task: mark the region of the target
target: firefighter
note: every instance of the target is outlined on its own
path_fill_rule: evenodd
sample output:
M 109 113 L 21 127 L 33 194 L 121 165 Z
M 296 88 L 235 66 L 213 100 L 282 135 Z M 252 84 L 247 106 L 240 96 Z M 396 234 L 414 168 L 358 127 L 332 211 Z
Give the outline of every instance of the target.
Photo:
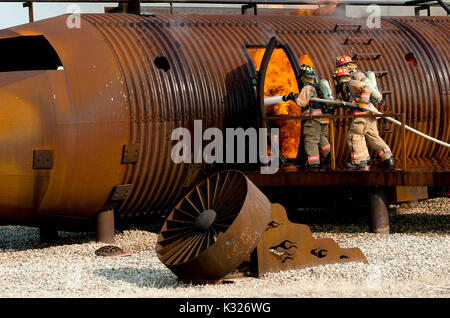
M 306 168 L 318 168 L 320 163 L 320 154 L 322 154 L 323 162 L 324 164 L 329 163 L 331 155 L 330 154 L 330 145 L 327 137 L 329 120 L 326 118 L 322 118 L 314 119 L 315 116 L 323 115 L 321 104 L 310 102 L 310 99 L 314 97 L 318 97 L 318 92 L 317 75 L 311 66 L 303 64 L 300 68 L 300 74 L 303 84 L 303 88 L 294 101 L 302 108 L 302 116 L 308 116 L 311 118 L 303 122 L 303 127 L 304 149 L 307 157 Z
M 362 71 L 357 69 L 357 65 L 355 61 L 354 61 L 348 56 L 342 56 L 336 58 L 336 68 L 345 66 L 348 69 L 353 80 L 363 81 L 363 79 L 367 77 L 366 76 Z
M 381 160 L 380 167 L 393 167 L 394 165 L 391 151 L 388 145 L 383 141 L 379 135 L 377 127 L 377 119 L 368 117 L 360 117 L 352 120 L 348 132 L 347 139 L 347 143 L 351 151 L 351 161 L 346 163 L 348 168 L 365 168 L 367 165 L 367 159 L 370 158 L 367 147 L 366 142 L 370 148 L 375 149 Z M 351 75 L 349 71 L 346 67 L 338 67 L 333 76 L 338 83 L 336 87 L 337 93 L 346 101 L 357 104 L 360 109 L 353 109 L 353 114 L 357 115 L 370 113 L 369 109 L 377 110 L 370 101 L 370 97 L 373 95 L 372 88 L 369 84 L 361 81 L 351 79 Z
M 367 75 L 362 71 L 357 69 L 357 65 L 355 61 L 354 61 L 348 56 L 343 56 L 336 58 L 336 67 L 340 67 L 345 66 L 349 70 L 351 77 L 352 75 L 352 80 L 357 80 L 365 82 L 371 85 L 375 85 L 371 88 L 376 88 L 375 91 L 371 97 L 371 101 L 370 102 L 378 107 L 379 107 L 382 111 L 385 105 L 385 102 L 381 93 L 377 89 L 376 81 L 374 78 L 372 81 L 368 78 L 371 75 Z M 373 84 L 373 80 L 376 82 Z

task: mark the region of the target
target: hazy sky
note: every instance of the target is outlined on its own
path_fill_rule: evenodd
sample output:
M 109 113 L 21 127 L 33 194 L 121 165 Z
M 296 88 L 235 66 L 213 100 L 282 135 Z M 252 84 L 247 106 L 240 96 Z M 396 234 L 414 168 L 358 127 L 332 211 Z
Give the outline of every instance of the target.
M 28 8 L 23 8 L 22 3 L 0 3 L 0 29 L 6 28 L 22 24 L 28 23 Z M 67 9 L 70 3 L 34 3 L 34 19 L 39 20 L 43 19 L 68 13 Z M 106 6 L 110 7 L 117 6 L 117 3 L 111 2 L 113 3 L 95 4 L 87 4 L 75 3 L 80 6 L 82 13 L 104 13 L 104 7 Z M 414 12 L 412 7 L 396 7 L 398 8 L 392 7 L 388 10 L 387 8 L 383 8 L 382 15 L 410 15 Z M 445 15 L 445 11 L 441 8 L 432 8 L 432 15 Z M 357 13 L 362 9 L 357 7 L 351 7 L 355 10 L 349 10 Z M 352 12 L 347 12 L 348 16 L 353 16 Z M 209 4 L 208 7 L 221 5 L 213 5 Z M 168 6 L 168 4 L 162 4 L 162 6 Z M 152 4 L 152 6 L 157 6 L 157 4 Z M 183 6 L 182 4 L 173 6 Z M 203 6 L 198 4 L 197 4 L 194 6 Z M 391 2 L 395 2 L 398 0 L 394 0 Z
M 28 23 L 28 8 L 23 8 L 22 3 L 0 3 L 0 29 L 22 24 Z M 66 8 L 71 4 L 58 3 L 60 4 L 44 3 L 34 3 L 34 16 L 35 20 L 39 20 L 43 19 L 68 13 Z M 81 12 L 86 13 L 104 13 L 104 6 L 117 6 L 116 2 L 107 4 L 80 4 Z

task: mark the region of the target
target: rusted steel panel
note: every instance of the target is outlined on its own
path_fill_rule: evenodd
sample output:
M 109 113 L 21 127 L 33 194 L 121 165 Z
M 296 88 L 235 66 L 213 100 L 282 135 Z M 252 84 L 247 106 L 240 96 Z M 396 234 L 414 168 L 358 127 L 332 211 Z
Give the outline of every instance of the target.
M 216 282 L 235 269 L 248 258 L 260 239 L 272 216 L 271 204 L 267 197 L 239 171 L 224 171 L 210 177 L 197 185 L 178 203 L 165 222 L 158 237 L 157 250 L 158 258 L 174 273 L 181 279 L 188 282 Z
M 450 71 L 449 67 L 450 63 L 449 58 L 450 54 L 449 43 L 450 39 L 449 35 L 450 29 L 450 25 L 446 19 L 437 19 L 434 17 L 424 17 L 423 19 L 397 18 L 391 22 L 395 25 L 406 30 L 422 46 L 427 56 L 430 60 L 431 64 L 430 66 L 434 72 L 436 77 L 436 84 L 440 96 L 435 96 L 435 99 L 440 98 L 440 108 L 438 103 L 430 103 L 429 106 L 434 108 L 435 116 L 440 119 L 439 129 L 437 133 L 438 139 L 443 140 L 450 140 L 450 101 L 449 97 L 450 93 Z M 432 158 L 435 154 L 439 157 L 445 158 L 449 156 L 449 149 L 442 147 L 436 147 L 433 153 L 429 153 Z M 432 126 L 436 120 L 430 120 Z
M 328 186 L 332 185 L 339 186 L 396 186 L 400 185 L 415 186 L 450 186 L 450 171 L 435 171 L 423 169 L 403 171 L 399 170 L 387 170 L 378 169 L 363 171 L 350 171 L 342 170 L 332 171 L 328 170 L 316 171 L 310 171 L 303 169 L 292 168 L 294 169 L 281 169 L 277 174 L 269 175 L 264 175 L 257 172 L 246 172 L 247 177 L 258 186 L 277 186 L 281 187 L 290 186 Z
M 5 128 L 0 150 L 7 155 L 0 160 L 0 216 L 4 218 L 31 220 L 39 215 L 90 217 L 96 213 L 113 207 L 116 203 L 109 200 L 116 185 L 131 184 L 132 188 L 127 198 L 116 206 L 117 213 L 126 218 L 169 209 L 195 179 L 197 168 L 188 164 L 173 164 L 170 155 L 173 142 L 169 139 L 175 127 L 188 127 L 192 132 L 194 119 L 203 120 L 203 128 L 218 127 L 256 126 L 259 111 L 252 81 L 257 72 L 244 45 L 265 45 L 273 35 L 291 46 L 297 57 L 308 54 L 321 78 L 331 79 L 336 56 L 378 52 L 382 55 L 376 59 L 364 57 L 360 62 L 361 69 L 379 71 L 379 89 L 393 92 L 386 96 L 389 111 L 407 113 L 407 125 L 448 142 L 448 106 L 448 71 L 445 67 L 448 45 L 435 45 L 439 38 L 448 39 L 449 17 L 431 18 L 423 17 L 382 19 L 380 29 L 368 29 L 364 20 L 341 17 L 211 16 L 159 16 L 149 17 L 121 14 L 83 14 L 81 28 L 70 29 L 66 27 L 67 15 L 0 31 L 0 40 L 14 36 L 43 35 L 53 47 L 62 63 L 63 70 L 0 72 L 0 117 L 19 123 L 28 120 L 31 124 L 17 134 Z M 448 151 L 409 133 L 406 139 L 409 158 L 426 161 L 430 156 L 440 163 L 439 169 L 448 170 Z M 337 121 L 335 138 L 336 162 L 342 162 L 349 157 L 345 137 L 347 124 Z M 367 181 L 397 185 L 405 182 L 400 173 L 377 173 L 367 177 L 357 177 L 352 184 L 363 184 Z M 32 169 L 33 150 L 53 150 L 53 168 L 49 170 Z M 397 158 L 400 150 L 398 127 L 393 127 L 392 132 L 383 134 Z M 124 145 L 138 145 L 136 162 L 122 163 Z M 369 44 L 356 45 L 354 41 L 345 41 L 349 38 L 372 38 Z M 411 64 L 404 56 L 408 53 L 414 54 L 418 65 Z M 419 165 L 428 180 L 441 180 L 426 172 L 423 165 Z M 330 181 L 339 183 L 340 177 L 336 173 Z M 403 176 L 414 181 L 414 174 Z M 314 184 L 306 175 L 301 177 Z M 7 105 L 25 105 L 19 108 Z M 2 122 L 2 127 L 11 127 Z
M 396 201 L 399 202 L 404 202 L 418 200 L 423 199 L 427 199 L 428 197 L 428 187 L 424 186 L 410 187 L 412 186 L 397 186 L 395 189 L 396 196 Z

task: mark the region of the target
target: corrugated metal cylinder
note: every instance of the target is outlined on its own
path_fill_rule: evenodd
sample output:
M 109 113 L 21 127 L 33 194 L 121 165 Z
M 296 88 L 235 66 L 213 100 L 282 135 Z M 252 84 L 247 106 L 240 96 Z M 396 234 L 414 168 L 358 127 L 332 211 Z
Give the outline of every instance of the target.
M 119 14 L 82 14 L 81 28 L 70 29 L 65 25 L 68 15 L 0 31 L 0 39 L 13 36 L 44 35 L 57 53 L 64 67 L 64 71 L 36 71 L 48 84 L 47 93 L 50 103 L 35 105 L 40 111 L 39 120 L 46 125 L 46 133 L 40 137 L 28 144 L 29 149 L 54 149 L 54 167 L 49 171 L 32 170 L 26 162 L 12 178 L 10 169 L 0 170 L 0 181 L 8 180 L 13 183 L 16 190 L 0 200 L 1 214 L 4 218 L 15 219 L 14 213 L 20 210 L 29 211 L 27 219 L 45 215 L 58 215 L 68 217 L 87 217 L 112 206 L 111 195 L 117 185 L 131 185 L 128 196 L 115 207 L 118 214 L 125 217 L 143 215 L 170 208 L 194 180 L 196 165 L 176 164 L 171 161 L 171 131 L 178 126 L 192 128 L 194 119 L 202 119 L 204 127 L 256 126 L 259 109 L 252 82 L 256 71 L 245 45 L 266 45 L 272 36 L 290 45 L 297 57 L 309 54 L 320 77 L 330 80 L 336 57 L 342 55 L 357 56 L 361 69 L 378 71 L 379 88 L 386 93 L 387 111 L 407 113 L 407 124 L 438 139 L 449 142 L 448 63 L 449 50 L 448 45 L 449 17 L 382 18 L 380 28 L 367 28 L 366 20 L 340 17 L 212 16 L 143 16 Z M 448 159 L 450 151 L 409 133 L 406 140 L 410 158 Z M 338 121 L 336 135 L 337 160 L 344 161 L 350 156 L 344 139 L 348 125 Z M 398 157 L 400 150 L 399 128 L 393 127 L 391 132 L 382 130 L 382 135 Z M 137 163 L 122 163 L 123 145 L 137 145 Z M 14 84 L 31 73 L 22 72 L 0 73 L 0 81 Z M 24 193 L 19 181 L 25 174 L 29 180 Z M 410 63 L 406 57 L 415 57 L 417 65 Z M 16 157 L 11 160 L 24 161 L 24 157 Z M 1 87 L 0 98 L 7 91 Z

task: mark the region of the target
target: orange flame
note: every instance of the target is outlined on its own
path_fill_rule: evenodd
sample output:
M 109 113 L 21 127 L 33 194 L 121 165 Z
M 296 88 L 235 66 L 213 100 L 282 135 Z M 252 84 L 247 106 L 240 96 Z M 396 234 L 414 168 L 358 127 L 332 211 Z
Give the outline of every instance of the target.
M 294 72 L 288 58 L 283 49 L 276 48 L 273 52 L 266 73 L 264 91 L 265 96 L 275 96 L 286 95 L 291 92 L 298 93 L 298 88 Z M 280 152 L 287 158 L 296 158 L 297 152 L 300 139 L 301 121 L 297 120 L 280 120 L 271 123 L 280 129 Z M 301 114 L 300 108 L 292 101 L 280 103 L 267 107 L 267 115 L 288 115 L 297 116 Z M 255 49 L 251 48 L 249 52 L 253 59 L 258 71 L 265 49 Z
M 298 16 L 322 16 L 333 15 L 335 11 L 338 1 L 334 0 L 326 1 L 322 1 L 318 0 L 317 4 L 309 5 L 303 5 L 295 6 L 299 9 L 291 11 L 289 15 Z M 291 6 L 277 5 L 260 5 L 263 7 L 273 9 L 287 9 Z
M 304 54 L 306 55 L 302 55 L 299 59 L 299 63 L 300 65 L 304 64 L 310 66 L 310 67 L 314 67 L 313 63 L 310 57 L 308 56 L 310 55 Z

